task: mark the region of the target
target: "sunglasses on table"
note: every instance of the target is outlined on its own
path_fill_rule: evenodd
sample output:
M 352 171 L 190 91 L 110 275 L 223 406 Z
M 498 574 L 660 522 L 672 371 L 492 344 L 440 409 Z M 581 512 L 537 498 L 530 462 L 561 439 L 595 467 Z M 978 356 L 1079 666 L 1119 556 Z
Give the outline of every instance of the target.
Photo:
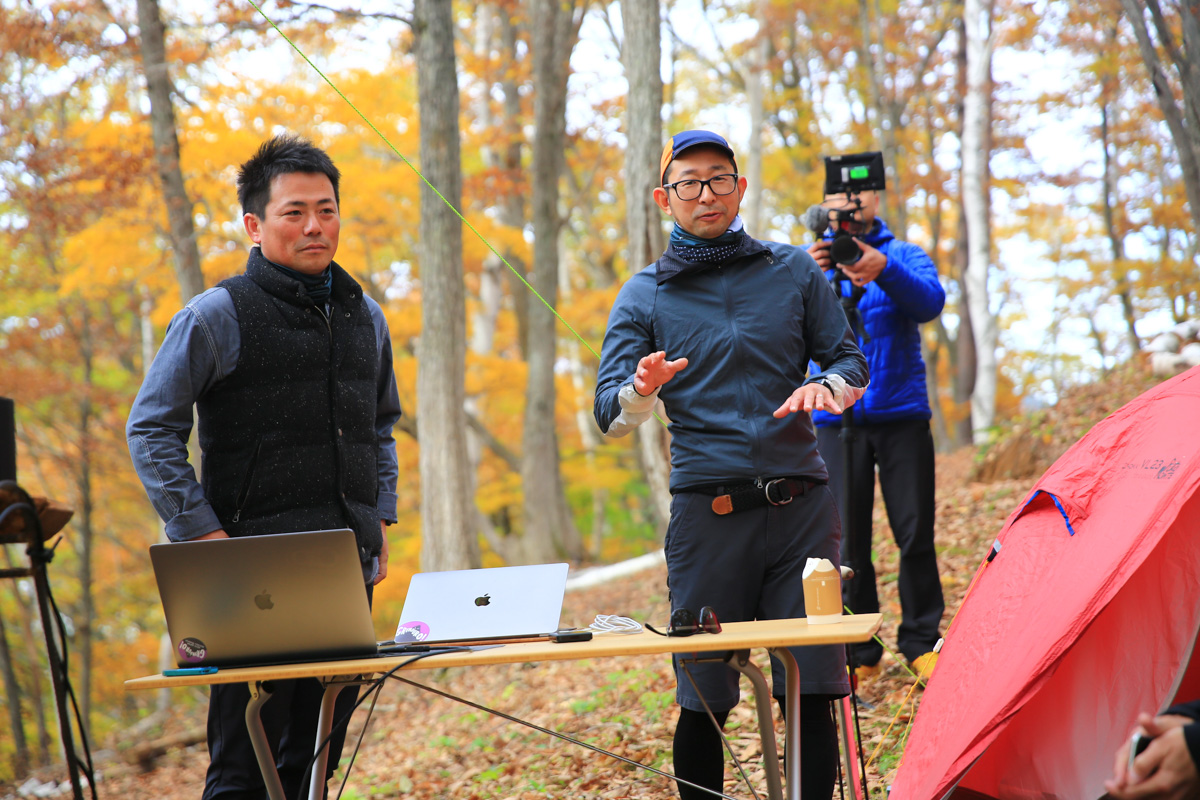
M 720 633 L 722 628 L 715 612 L 709 605 L 701 608 L 699 616 L 689 609 L 685 608 L 678 608 L 672 612 L 669 625 L 665 634 L 648 624 L 644 625 L 647 629 L 659 635 L 674 637 L 690 636 L 699 633 Z

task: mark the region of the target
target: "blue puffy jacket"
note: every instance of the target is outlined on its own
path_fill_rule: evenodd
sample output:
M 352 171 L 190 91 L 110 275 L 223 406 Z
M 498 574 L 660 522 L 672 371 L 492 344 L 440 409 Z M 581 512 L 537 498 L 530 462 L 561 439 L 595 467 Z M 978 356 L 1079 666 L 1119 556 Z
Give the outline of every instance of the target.
M 867 336 L 858 342 L 868 361 L 871 383 L 863 396 L 851 409 L 855 425 L 914 419 L 928 419 L 932 416 L 927 393 L 925 366 L 922 356 L 919 324 L 933 320 L 944 308 L 945 296 L 934 263 L 919 246 L 896 240 L 884 221 L 879 218 L 863 241 L 887 255 L 888 264 L 875 280 L 867 285 L 857 305 Z M 813 419 L 818 426 L 840 426 L 840 417 L 824 412 L 814 412 Z M 848 297 L 853 287 L 849 281 L 840 281 L 834 285 Z M 825 275 L 833 281 L 835 272 L 829 269 Z M 819 371 L 815 364 L 810 371 Z
M 659 396 L 671 421 L 671 491 L 702 484 L 791 476 L 825 480 L 828 472 L 816 448 L 815 431 L 807 414 L 800 412 L 775 420 L 773 414 L 807 378 L 808 361 L 812 358 L 856 387 L 869 382 L 865 363 L 834 294 L 809 253 L 792 245 L 758 241 L 745 236 L 737 251 L 722 264 L 688 263 L 676 258 L 673 246 L 656 262 L 633 276 L 623 286 L 610 313 L 597 378 L 594 412 L 601 431 L 614 436 L 613 423 L 622 413 L 618 397 L 622 387 L 631 384 L 640 358 L 661 350 L 671 359 L 687 357 L 690 364 L 660 388 Z M 652 418 L 644 424 L 661 424 Z

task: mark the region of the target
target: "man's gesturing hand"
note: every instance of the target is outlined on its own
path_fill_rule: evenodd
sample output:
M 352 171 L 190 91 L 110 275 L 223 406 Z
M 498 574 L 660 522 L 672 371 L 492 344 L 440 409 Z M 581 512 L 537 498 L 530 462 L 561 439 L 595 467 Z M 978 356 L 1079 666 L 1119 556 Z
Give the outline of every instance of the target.
M 836 401 L 833 392 L 822 383 L 809 383 L 797 389 L 772 415 L 776 418 L 781 418 L 801 410 L 808 412 L 820 410 L 839 415 L 863 396 L 864 389 L 846 385 L 841 396 L 844 406 Z
M 801 410 L 809 412 L 815 409 L 827 411 L 836 414 L 842 414 L 842 407 L 835 402 L 833 394 L 825 385 L 817 383 L 810 383 L 795 390 L 788 400 L 781 405 L 772 415 L 776 418 L 781 418 Z
M 633 383 L 635 391 L 641 396 L 649 396 L 659 387 L 672 379 L 676 373 L 685 368 L 688 364 L 687 358 L 680 358 L 673 361 L 667 361 L 665 351 L 658 351 L 642 358 L 639 362 L 635 375 Z

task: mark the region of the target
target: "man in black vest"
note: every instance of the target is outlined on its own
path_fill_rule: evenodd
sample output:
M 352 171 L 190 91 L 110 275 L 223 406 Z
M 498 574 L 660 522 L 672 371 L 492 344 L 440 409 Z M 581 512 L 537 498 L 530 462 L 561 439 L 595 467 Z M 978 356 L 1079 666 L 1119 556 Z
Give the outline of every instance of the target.
M 355 530 L 367 591 L 387 575 L 386 525 L 396 521 L 397 463 L 392 428 L 401 415 L 388 328 L 379 305 L 334 260 L 340 229 L 339 171 L 325 152 L 300 138 L 277 135 L 240 168 L 237 185 L 245 229 L 253 242 L 245 272 L 192 299 L 173 319 L 132 408 L 126 429 L 134 465 L 173 542 L 345 527 Z M 208 727 L 210 762 L 204 799 L 263 798 L 265 791 L 244 721 L 249 692 L 243 683 L 212 686 Z M 279 682 L 261 712 L 287 798 L 307 795 L 307 765 L 312 753 L 323 688 L 313 680 Z M 203 461 L 202 482 L 197 482 L 186 451 L 195 407 Z M 340 759 L 344 727 L 331 743 L 328 778 Z M 349 711 L 358 693 L 342 691 L 335 720 Z

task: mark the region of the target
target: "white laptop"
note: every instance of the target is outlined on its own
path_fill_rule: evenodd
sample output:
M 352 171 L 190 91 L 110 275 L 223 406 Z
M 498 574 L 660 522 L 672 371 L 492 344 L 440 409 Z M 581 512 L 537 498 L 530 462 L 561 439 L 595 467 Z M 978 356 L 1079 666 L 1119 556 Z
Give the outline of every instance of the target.
M 151 545 L 150 553 L 176 660 L 180 667 L 213 666 L 243 666 L 376 655 L 377 648 L 365 583 L 354 534 L 350 529 L 341 529 Z
M 395 638 L 395 642 L 457 642 L 546 636 L 558 629 L 568 570 L 568 563 L 550 564 L 424 573 L 417 573 L 412 577 Z

